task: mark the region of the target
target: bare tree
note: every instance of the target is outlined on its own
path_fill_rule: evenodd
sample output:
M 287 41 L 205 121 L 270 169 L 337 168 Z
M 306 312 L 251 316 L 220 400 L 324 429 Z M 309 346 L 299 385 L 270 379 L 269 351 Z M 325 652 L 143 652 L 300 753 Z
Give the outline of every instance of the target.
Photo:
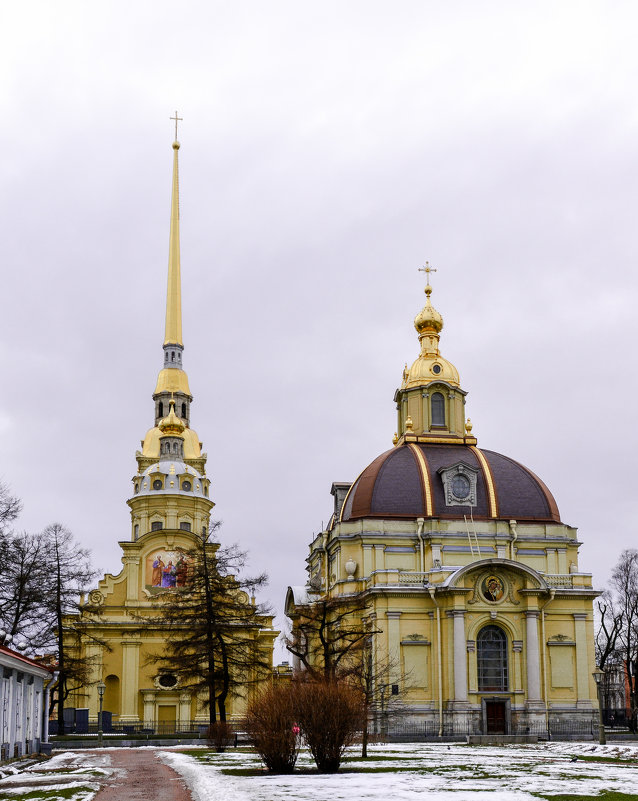
M 2 535 L 10 524 L 17 518 L 22 508 L 22 504 L 19 498 L 12 495 L 7 485 L 0 481 L 0 541 Z
M 49 576 L 50 572 L 48 548 L 48 539 L 42 534 L 31 534 L 23 532 L 18 534 L 6 534 L 4 538 L 2 560 L 2 580 L 0 584 L 0 626 L 13 638 L 18 632 L 25 637 L 33 649 L 34 644 L 39 646 L 46 635 L 49 622 L 43 612 L 49 591 Z
M 247 687 L 262 680 L 271 670 L 270 651 L 260 650 L 259 636 L 268 608 L 254 602 L 254 593 L 268 581 L 264 573 L 255 577 L 239 577 L 248 556 L 235 545 L 222 547 L 212 539 L 220 525 L 217 521 L 204 536 L 197 538 L 195 546 L 183 554 L 188 576 L 182 586 L 154 597 L 160 615 L 156 620 L 168 629 L 167 652 L 155 657 L 154 662 L 171 664 L 171 669 L 179 674 L 185 685 L 204 695 L 209 711 L 210 725 L 226 721 L 228 698 L 245 692 Z
M 638 701 L 638 549 L 627 549 L 621 553 L 619 560 L 612 573 L 611 586 L 603 595 L 598 603 L 600 618 L 596 639 L 597 660 L 601 669 L 620 664 L 629 689 L 630 728 L 635 732 L 637 727 Z
M 344 677 L 352 671 L 360 672 L 363 652 L 370 637 L 379 631 L 372 628 L 369 617 L 370 607 L 367 596 L 363 593 L 325 598 L 318 598 L 295 608 L 291 633 L 284 639 L 287 649 L 299 659 L 310 676 L 327 680 Z
M 43 533 L 43 557 L 46 561 L 47 575 L 45 600 L 42 607 L 43 625 L 40 646 L 45 649 L 50 648 L 54 650 L 57 660 L 58 679 L 54 688 L 57 707 L 58 733 L 64 734 L 64 707 L 69 694 L 91 683 L 95 657 L 87 657 L 85 648 L 88 637 L 104 646 L 104 642 L 95 640 L 86 629 L 97 611 L 82 603 L 83 594 L 98 574 L 90 565 L 89 552 L 78 545 L 70 531 L 57 523 L 47 526 Z

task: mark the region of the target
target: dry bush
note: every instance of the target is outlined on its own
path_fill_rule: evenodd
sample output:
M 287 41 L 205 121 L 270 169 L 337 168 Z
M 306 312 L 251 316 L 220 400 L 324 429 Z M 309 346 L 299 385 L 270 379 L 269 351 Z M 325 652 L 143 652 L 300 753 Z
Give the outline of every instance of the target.
M 327 680 L 309 680 L 295 683 L 292 688 L 298 725 L 316 763 L 319 773 L 333 773 L 338 771 L 343 754 L 347 746 L 352 743 L 363 725 L 365 714 L 365 704 L 362 692 L 357 688 L 343 681 Z
M 248 704 L 244 725 L 246 731 L 269 772 L 276 773 L 291 773 L 295 766 L 298 750 L 296 715 L 294 704 L 294 694 L 290 685 L 272 685 Z
M 226 722 L 219 721 L 208 727 L 207 734 L 207 738 L 209 745 L 213 746 L 218 753 L 224 752 L 227 747 L 233 744 L 235 735 L 233 727 Z

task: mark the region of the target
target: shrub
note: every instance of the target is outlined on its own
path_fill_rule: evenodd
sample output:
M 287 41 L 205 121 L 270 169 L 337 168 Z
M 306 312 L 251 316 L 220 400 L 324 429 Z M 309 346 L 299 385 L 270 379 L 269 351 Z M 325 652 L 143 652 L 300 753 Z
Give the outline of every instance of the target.
M 231 725 L 224 721 L 218 721 L 210 726 L 207 731 L 207 738 L 209 745 L 213 746 L 218 753 L 224 752 L 229 745 L 233 744 L 235 735 L 234 730 Z
M 330 680 L 309 680 L 296 683 L 292 688 L 298 725 L 316 763 L 319 773 L 333 773 L 338 771 L 343 754 L 347 746 L 351 744 L 362 727 L 364 721 L 365 711 L 364 697 L 360 690 L 344 681 Z
M 291 773 L 296 762 L 298 750 L 298 744 L 294 696 L 289 685 L 272 685 L 248 703 L 244 725 L 245 729 L 268 771 L 272 773 Z

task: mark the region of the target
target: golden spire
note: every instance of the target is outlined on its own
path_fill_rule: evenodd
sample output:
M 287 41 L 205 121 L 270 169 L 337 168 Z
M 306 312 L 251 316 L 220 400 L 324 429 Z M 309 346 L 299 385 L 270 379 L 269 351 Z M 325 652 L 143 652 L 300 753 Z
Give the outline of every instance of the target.
M 177 122 L 183 118 L 178 118 L 177 111 L 171 119 L 175 120 L 175 140 L 172 145 L 174 153 L 173 166 L 171 213 L 168 274 L 166 313 L 165 336 L 164 345 L 176 345 L 183 346 L 182 337 L 181 295 L 180 254 L 179 223 L 179 189 L 178 166 L 178 152 L 180 145 L 177 139 Z

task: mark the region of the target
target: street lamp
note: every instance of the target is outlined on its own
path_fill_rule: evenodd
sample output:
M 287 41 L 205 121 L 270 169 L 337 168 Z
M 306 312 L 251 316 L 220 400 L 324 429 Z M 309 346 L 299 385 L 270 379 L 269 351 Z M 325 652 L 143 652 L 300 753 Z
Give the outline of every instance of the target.
M 592 674 L 596 683 L 599 709 L 599 744 L 606 745 L 606 739 L 603 721 L 602 702 L 602 685 L 605 672 L 597 668 Z
M 99 698 L 98 730 L 98 746 L 99 748 L 103 747 L 102 713 L 103 709 L 103 699 L 106 687 L 105 683 L 102 681 L 100 681 L 97 686 L 97 690 Z

